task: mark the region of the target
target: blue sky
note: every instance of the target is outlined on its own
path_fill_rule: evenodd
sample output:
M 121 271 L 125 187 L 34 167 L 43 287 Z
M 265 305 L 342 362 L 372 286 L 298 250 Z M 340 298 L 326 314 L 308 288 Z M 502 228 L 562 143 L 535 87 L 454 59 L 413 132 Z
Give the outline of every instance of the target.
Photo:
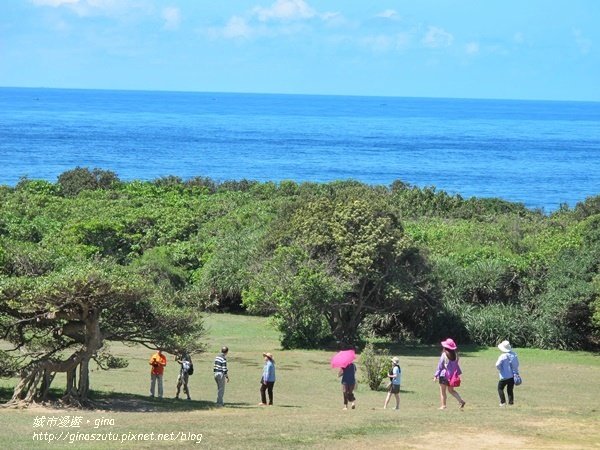
M 0 2 L 0 86 L 278 93 L 569 100 L 600 101 L 600 1 L 592 0 L 224 0 L 4 0 Z

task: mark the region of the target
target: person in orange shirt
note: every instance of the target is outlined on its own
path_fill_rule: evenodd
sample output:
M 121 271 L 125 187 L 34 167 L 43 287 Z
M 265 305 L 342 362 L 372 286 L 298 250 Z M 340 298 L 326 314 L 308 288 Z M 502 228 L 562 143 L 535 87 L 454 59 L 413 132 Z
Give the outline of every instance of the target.
M 151 366 L 151 378 L 150 393 L 150 397 L 155 397 L 155 386 L 158 382 L 158 398 L 163 398 L 163 378 L 164 368 L 167 363 L 166 356 L 162 353 L 162 349 L 158 348 L 157 352 L 151 356 L 149 363 Z

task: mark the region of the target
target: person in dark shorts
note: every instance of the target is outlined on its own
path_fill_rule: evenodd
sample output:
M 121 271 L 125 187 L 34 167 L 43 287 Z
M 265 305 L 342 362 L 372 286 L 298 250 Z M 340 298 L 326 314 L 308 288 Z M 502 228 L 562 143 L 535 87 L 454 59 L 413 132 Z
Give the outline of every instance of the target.
M 441 403 L 440 410 L 446 409 L 447 393 L 450 393 L 458 402 L 461 409 L 463 409 L 466 403 L 455 389 L 456 385 L 452 385 L 452 380 L 463 373 L 459 365 L 459 358 L 456 344 L 450 337 L 441 343 L 442 347 L 442 353 L 439 360 L 437 368 L 434 375 L 434 381 L 439 382 Z
M 398 410 L 399 409 L 400 401 L 399 395 L 401 382 L 401 369 L 399 365 L 399 357 L 392 357 L 392 367 L 388 375 L 389 380 L 390 378 L 390 383 L 388 387 L 388 393 L 385 400 L 384 405 L 384 409 L 386 409 L 392 395 L 395 395 L 396 405 L 395 409 Z
M 355 402 L 356 400 L 353 392 L 356 386 L 356 367 L 354 363 L 351 363 L 345 367 L 340 369 L 338 377 L 341 377 L 342 388 L 344 403 L 344 410 L 348 410 L 348 403 L 351 402 L 351 408 L 355 409 L 356 405 Z

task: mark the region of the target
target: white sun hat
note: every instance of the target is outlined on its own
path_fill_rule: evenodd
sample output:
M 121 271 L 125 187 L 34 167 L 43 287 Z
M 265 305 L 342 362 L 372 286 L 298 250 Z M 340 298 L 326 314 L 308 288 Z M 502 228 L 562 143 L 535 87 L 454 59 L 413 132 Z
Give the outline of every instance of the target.
M 498 347 L 502 352 L 507 353 L 511 351 L 512 349 L 512 348 L 508 340 L 505 340 L 499 344 Z

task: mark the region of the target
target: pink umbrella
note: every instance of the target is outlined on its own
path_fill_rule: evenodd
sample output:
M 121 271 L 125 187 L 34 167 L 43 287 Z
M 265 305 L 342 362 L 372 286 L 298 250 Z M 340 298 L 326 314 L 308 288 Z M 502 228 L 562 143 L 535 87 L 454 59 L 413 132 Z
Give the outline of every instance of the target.
M 331 368 L 343 368 L 347 366 L 351 363 L 356 359 L 356 355 L 354 350 L 345 350 L 337 353 L 331 360 Z

